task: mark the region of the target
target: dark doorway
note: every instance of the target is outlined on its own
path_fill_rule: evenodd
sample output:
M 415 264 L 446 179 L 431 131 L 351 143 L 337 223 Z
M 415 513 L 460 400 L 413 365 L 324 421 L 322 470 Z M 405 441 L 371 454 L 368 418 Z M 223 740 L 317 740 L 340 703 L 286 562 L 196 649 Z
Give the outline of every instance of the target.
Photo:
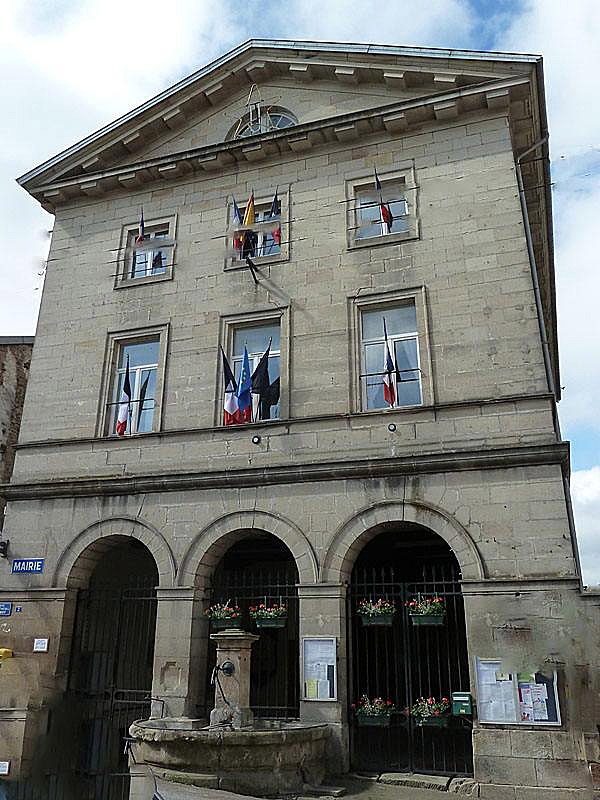
M 128 800 L 130 780 L 124 746 L 129 727 L 134 720 L 149 717 L 156 616 L 156 591 L 158 575 L 155 563 L 147 548 L 135 539 L 117 541 L 96 564 L 87 588 L 78 593 L 71 651 L 68 688 L 61 701 L 50 712 L 47 735 L 34 759 L 34 775 L 22 782 L 17 798 L 26 800 Z
M 298 573 L 291 551 L 278 539 L 269 533 L 254 531 L 230 547 L 215 570 L 210 603 L 230 602 L 241 607 L 244 629 L 260 633 L 260 639 L 252 645 L 250 704 L 256 717 L 263 718 L 294 719 L 299 717 L 299 635 L 297 587 Z M 285 628 L 257 630 L 248 613 L 249 606 L 262 602 L 266 604 L 286 604 L 288 612 Z M 216 660 L 216 645 L 209 639 L 208 666 L 208 681 Z M 207 685 L 207 707 L 203 713 L 209 714 L 215 689 Z
M 402 712 L 420 697 L 451 697 L 451 691 L 469 691 L 469 675 L 463 599 L 461 595 L 459 566 L 450 548 L 439 536 L 419 525 L 386 526 L 362 550 L 353 569 L 349 598 L 349 619 L 351 650 L 350 703 L 356 703 L 362 695 L 390 699 L 397 708 L 388 727 L 359 727 L 354 714 L 350 710 L 351 754 L 353 769 L 365 771 L 408 771 L 454 775 L 472 775 L 471 723 L 465 718 L 450 718 L 446 728 L 419 727 Z M 419 596 L 440 596 L 445 600 L 446 616 L 444 625 L 437 627 L 413 626 L 404 603 Z M 396 610 L 391 627 L 363 626 L 356 613 L 359 600 L 380 598 L 393 601 Z

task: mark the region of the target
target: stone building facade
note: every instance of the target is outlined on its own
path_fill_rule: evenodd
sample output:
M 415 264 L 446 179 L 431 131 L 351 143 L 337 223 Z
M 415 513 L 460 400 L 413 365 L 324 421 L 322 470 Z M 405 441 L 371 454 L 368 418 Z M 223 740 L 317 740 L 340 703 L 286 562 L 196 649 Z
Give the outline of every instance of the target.
M 8 483 L 11 477 L 14 463 L 15 447 L 18 437 L 33 345 L 33 337 L 7 337 L 0 337 L 0 476 L 2 483 Z M 0 529 L 1 531 L 4 514 L 4 500 L 0 496 Z
M 569 490 L 569 451 L 557 428 L 558 368 L 547 134 L 541 57 L 504 54 L 252 40 L 22 177 L 19 182 L 56 217 L 14 473 L 8 487 L 11 559 L 44 559 L 41 573 L 10 573 L 10 562 L 2 563 L 1 598 L 21 608 L 4 626 L 0 644 L 15 651 L 0 667 L 0 761 L 11 761 L 7 779 L 13 788 L 57 767 L 44 753 L 64 699 L 76 696 L 83 663 L 101 664 L 100 645 L 83 644 L 77 620 L 100 578 L 120 591 L 141 564 L 156 591 L 150 648 L 152 705 L 137 716 L 202 717 L 210 707 L 206 677 L 212 666 L 205 609 L 212 600 L 249 599 L 229 581 L 257 570 L 284 549 L 298 578 L 285 586 L 296 614 L 286 634 L 296 649 L 286 663 L 287 716 L 329 723 L 331 774 L 368 766 L 379 741 L 358 730 L 352 706 L 364 688 L 392 692 L 399 708 L 423 694 L 469 691 L 476 702 L 472 725 L 459 719 L 443 741 L 396 718 L 385 741 L 391 770 L 409 747 L 419 768 L 474 776 L 482 798 L 591 798 L 590 763 L 597 759 L 598 598 L 582 593 Z M 281 388 L 277 418 L 224 428 L 221 345 L 234 365 L 259 331 L 258 357 L 270 336 Z M 495 677 L 556 673 L 558 720 L 482 720 L 481 660 L 499 660 Z M 370 598 L 396 593 L 396 634 L 413 648 L 405 669 L 421 678 L 385 677 L 394 666 L 379 639 L 362 640 L 355 608 L 364 575 L 393 561 L 392 589 L 371 579 Z M 455 627 L 414 642 L 402 601 L 412 590 L 452 596 Z M 302 676 L 300 643 L 311 636 L 336 639 L 336 685 L 333 697 L 312 696 Z M 259 213 L 252 271 L 231 245 L 235 229 L 232 196 L 242 208 L 252 192 Z M 383 402 L 383 316 L 400 371 L 394 408 Z M 127 354 L 131 356 L 134 408 L 125 437 L 113 435 Z M 437 763 L 432 751 L 461 735 L 464 761 Z M 426 572 L 437 556 L 456 571 L 442 580 Z M 281 202 L 278 245 L 269 211 L 276 191 Z M 380 219 L 380 200 L 388 202 L 396 220 L 389 231 Z M 463 671 L 441 665 L 441 653 L 455 653 Z M 119 647 L 127 657 L 139 649 L 133 635 Z M 46 652 L 32 652 L 34 638 L 48 639 Z M 265 669 L 261 680 L 274 687 L 280 676 Z M 141 208 L 146 239 L 135 245 Z M 106 685 L 120 690 L 119 665 Z M 380 660 L 365 667 L 361 646 Z M 146 376 L 147 402 L 136 408 Z M 133 690 L 151 689 L 138 675 Z M 409 561 L 421 577 L 401 571 Z

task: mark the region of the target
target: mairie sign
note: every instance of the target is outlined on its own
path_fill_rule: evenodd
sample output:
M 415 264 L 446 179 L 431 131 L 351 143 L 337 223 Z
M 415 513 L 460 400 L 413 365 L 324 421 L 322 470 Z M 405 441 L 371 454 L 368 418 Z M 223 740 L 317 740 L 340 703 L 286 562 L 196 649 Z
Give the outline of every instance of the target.
M 45 559 L 41 558 L 30 558 L 28 559 L 13 559 L 12 564 L 12 573 L 42 573 L 44 568 L 44 563 Z

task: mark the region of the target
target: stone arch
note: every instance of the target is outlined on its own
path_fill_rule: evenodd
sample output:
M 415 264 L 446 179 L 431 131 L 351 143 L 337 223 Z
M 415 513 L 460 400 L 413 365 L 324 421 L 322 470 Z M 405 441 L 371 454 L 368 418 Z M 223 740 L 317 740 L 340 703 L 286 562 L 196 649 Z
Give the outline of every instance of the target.
M 459 564 L 463 579 L 478 580 L 485 578 L 485 570 L 482 558 L 473 540 L 467 531 L 448 513 L 436 506 L 417 501 L 408 501 L 404 502 L 390 501 L 367 507 L 355 514 L 338 529 L 327 551 L 323 562 L 322 581 L 340 582 L 349 581 L 353 565 L 359 553 L 366 543 L 376 535 L 386 523 L 410 522 L 424 526 L 440 536 L 451 548 Z
M 131 517 L 121 516 L 95 522 L 79 533 L 75 538 L 62 552 L 57 562 L 53 577 L 53 586 L 80 588 L 85 586 L 95 566 L 106 551 L 117 541 L 132 537 L 144 544 L 153 556 L 158 570 L 160 587 L 174 586 L 177 571 L 173 555 L 167 542 L 161 533 L 147 523 Z
M 283 542 L 293 555 L 297 567 L 300 583 L 313 583 L 317 581 L 318 573 L 318 563 L 313 548 L 305 535 L 295 524 L 279 515 L 255 510 L 235 512 L 222 516 L 205 527 L 193 540 L 183 558 L 178 576 L 178 585 L 185 586 L 194 585 L 198 580 L 211 575 L 215 567 L 232 544 L 247 536 L 248 530 L 256 529 L 272 534 Z

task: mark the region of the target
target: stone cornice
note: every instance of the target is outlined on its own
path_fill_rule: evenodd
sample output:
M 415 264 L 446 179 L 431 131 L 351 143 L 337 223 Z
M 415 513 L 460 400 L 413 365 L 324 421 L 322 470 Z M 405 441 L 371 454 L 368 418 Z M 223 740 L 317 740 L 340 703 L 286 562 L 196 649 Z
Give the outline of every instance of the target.
M 126 190 L 147 184 L 178 179 L 189 174 L 225 171 L 240 164 L 257 162 L 288 155 L 300 154 L 326 144 L 344 144 L 386 132 L 396 134 L 430 122 L 450 122 L 465 114 L 483 110 L 508 114 L 512 98 L 529 89 L 531 80 L 530 75 L 520 75 L 434 93 L 424 97 L 386 104 L 378 107 L 336 116 L 246 138 L 227 141 L 101 170 L 89 171 L 84 174 L 25 187 L 52 213 L 58 205 L 69 202 L 78 197 L 95 197 L 119 190 Z M 90 165 L 102 162 L 91 158 Z
M 24 500 L 80 496 L 117 495 L 172 491 L 218 489 L 312 482 L 380 478 L 436 472 L 510 468 L 554 464 L 559 465 L 566 475 L 569 468 L 569 445 L 565 441 L 553 444 L 523 446 L 482 450 L 460 450 L 392 458 L 370 458 L 348 461 L 329 461 L 268 467 L 161 474 L 141 474 L 137 476 L 76 478 L 53 481 L 5 484 L 0 486 L 0 492 L 7 500 Z

